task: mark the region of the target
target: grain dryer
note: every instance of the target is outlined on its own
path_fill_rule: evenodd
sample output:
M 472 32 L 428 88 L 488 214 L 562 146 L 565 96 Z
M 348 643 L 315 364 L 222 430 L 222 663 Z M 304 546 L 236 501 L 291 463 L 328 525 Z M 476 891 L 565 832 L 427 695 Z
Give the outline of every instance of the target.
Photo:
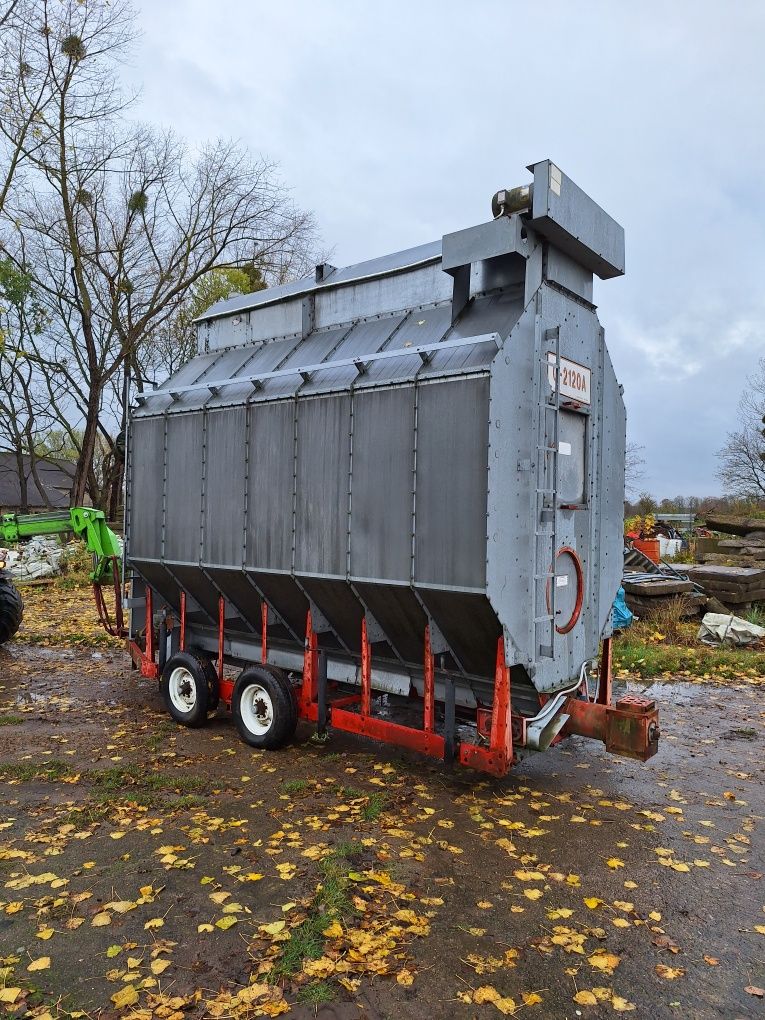
M 138 396 L 129 429 L 125 560 L 133 579 L 130 649 L 143 674 L 160 678 L 168 709 L 178 721 L 198 726 L 221 698 L 230 706 L 241 735 L 255 746 L 276 747 L 290 739 L 300 717 L 502 774 L 519 755 L 545 749 L 571 732 L 599 738 L 612 751 L 646 759 L 657 749 L 658 719 L 655 703 L 630 696 L 611 704 L 610 609 L 622 574 L 625 408 L 593 302 L 593 274 L 604 280 L 624 274 L 624 230 L 549 160 L 529 166 L 534 182 L 494 195 L 491 220 L 417 247 L 344 268 L 320 264 L 312 277 L 217 303 L 198 320 L 198 355 L 158 389 Z M 588 672 L 605 638 L 605 653 L 597 679 Z

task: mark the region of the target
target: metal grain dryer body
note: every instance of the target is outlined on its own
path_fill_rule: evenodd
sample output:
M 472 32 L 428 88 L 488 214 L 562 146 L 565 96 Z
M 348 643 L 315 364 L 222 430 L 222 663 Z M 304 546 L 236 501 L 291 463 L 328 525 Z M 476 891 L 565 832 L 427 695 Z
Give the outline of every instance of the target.
M 133 580 L 130 648 L 142 674 L 160 678 L 168 708 L 178 721 L 198 726 L 221 698 L 230 706 L 241 735 L 255 746 L 276 747 L 290 739 L 300 717 L 502 774 L 521 753 L 542 750 L 571 732 L 597 737 L 612 751 L 645 759 L 657 750 L 656 704 L 630 697 L 611 704 L 610 625 L 612 601 L 621 580 L 625 410 L 593 302 L 593 273 L 604 279 L 624 274 L 624 231 L 550 161 L 531 166 L 534 184 L 495 195 L 494 219 L 429 244 L 342 269 L 318 265 L 315 277 L 221 302 L 198 320 L 199 355 L 157 390 L 140 396 L 130 422 L 125 554 Z M 588 668 L 604 638 L 607 643 L 597 682 L 588 682 Z

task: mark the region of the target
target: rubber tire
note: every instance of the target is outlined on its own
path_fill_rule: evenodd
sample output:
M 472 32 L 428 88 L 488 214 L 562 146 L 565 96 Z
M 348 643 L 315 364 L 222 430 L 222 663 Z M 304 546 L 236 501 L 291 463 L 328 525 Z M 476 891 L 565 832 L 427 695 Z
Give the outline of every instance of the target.
M 247 667 L 240 674 L 235 684 L 232 699 L 231 712 L 242 740 L 250 746 L 260 749 L 275 750 L 284 746 L 292 740 L 297 724 L 297 715 L 291 686 L 282 672 L 272 667 L 259 664 Z M 255 683 L 263 687 L 270 696 L 273 709 L 273 721 L 268 731 L 263 734 L 257 734 L 248 729 L 242 718 L 240 706 L 243 693 L 247 687 Z
M 218 709 L 220 698 L 219 682 L 217 668 L 214 662 L 202 651 L 196 648 L 192 648 L 188 651 L 203 663 L 207 675 L 208 691 L 208 706 L 207 710 L 210 715 Z
M 190 728 L 202 727 L 207 721 L 210 697 L 208 682 L 208 670 L 209 660 L 197 654 L 187 651 L 182 651 L 175 654 L 168 659 L 160 679 L 160 692 L 168 712 L 176 722 Z M 188 712 L 182 712 L 173 704 L 169 690 L 169 683 L 172 672 L 179 667 L 185 668 L 193 677 L 196 687 L 197 696 L 195 706 Z
M 19 629 L 23 618 L 23 603 L 21 595 L 12 583 L 9 576 L 0 570 L 0 645 L 11 639 Z
M 278 667 L 269 663 L 261 663 L 261 667 L 270 671 L 275 678 L 281 682 L 285 683 L 290 693 L 295 725 L 297 728 L 298 718 L 298 703 L 296 690 L 294 685 L 290 683 L 284 671 Z

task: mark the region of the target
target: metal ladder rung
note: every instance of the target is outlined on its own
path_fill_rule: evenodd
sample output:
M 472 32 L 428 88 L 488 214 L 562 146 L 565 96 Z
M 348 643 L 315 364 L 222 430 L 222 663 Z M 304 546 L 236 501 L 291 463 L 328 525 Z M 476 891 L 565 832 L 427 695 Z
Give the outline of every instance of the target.
M 535 574 L 533 579 L 538 580 L 553 579 L 556 575 L 551 572 L 549 573 L 539 574 Z
M 555 618 L 551 615 L 547 615 L 534 618 L 534 622 L 535 624 L 552 621 Z

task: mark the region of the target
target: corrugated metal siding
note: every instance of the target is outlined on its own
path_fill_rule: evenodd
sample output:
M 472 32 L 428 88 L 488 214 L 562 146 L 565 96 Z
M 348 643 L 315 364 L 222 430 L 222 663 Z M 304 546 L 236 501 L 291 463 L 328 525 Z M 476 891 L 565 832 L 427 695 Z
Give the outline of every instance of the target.
M 348 485 L 350 462 L 350 398 L 345 396 L 306 399 L 298 404 L 297 452 L 296 467 L 295 571 L 346 576 L 347 540 Z
M 203 417 L 201 411 L 186 415 L 167 417 L 167 436 L 165 501 L 166 507 L 163 535 L 164 556 L 168 559 L 189 562 L 198 562 L 201 551 Z
M 163 478 L 165 421 L 162 417 L 133 421 L 130 428 L 131 478 L 129 498 L 130 506 L 130 556 L 136 558 L 159 559 L 161 551 L 163 512 Z
M 206 416 L 206 476 L 204 510 L 204 541 L 202 555 L 204 562 L 241 568 L 244 543 L 245 486 L 246 476 L 246 411 L 243 407 L 209 412 Z
M 478 378 L 421 386 L 418 397 L 415 553 L 415 578 L 418 583 L 480 588 L 485 586 L 489 379 Z
M 352 576 L 409 582 L 411 569 L 414 451 L 414 387 L 355 392 L 353 408 L 353 460 L 350 567 Z
M 250 413 L 249 436 L 249 469 L 246 562 L 248 567 L 289 572 L 291 568 L 293 532 L 294 438 L 294 423 L 295 405 L 292 400 L 254 406 Z

